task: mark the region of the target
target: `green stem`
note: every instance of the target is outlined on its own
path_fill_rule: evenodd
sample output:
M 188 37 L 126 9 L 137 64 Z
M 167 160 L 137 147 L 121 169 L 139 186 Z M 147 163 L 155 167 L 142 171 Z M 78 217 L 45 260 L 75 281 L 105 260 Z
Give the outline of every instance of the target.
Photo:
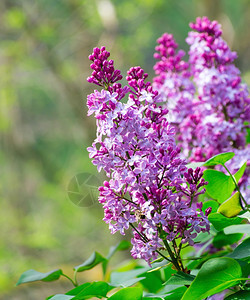
M 168 252 L 171 258 L 172 262 L 177 270 L 180 271 L 181 271 L 181 269 L 178 262 L 173 253 L 171 250 L 171 249 L 168 243 L 165 239 L 162 239 L 166 249 Z
M 170 262 L 170 263 L 174 263 L 159 251 L 157 249 L 156 252 L 166 260 Z
M 77 271 L 75 271 L 74 274 L 74 281 L 76 285 L 77 286 L 78 286 L 77 275 Z
M 177 249 L 177 245 L 175 240 L 172 241 L 172 242 L 175 255 L 176 255 L 177 261 L 181 268 L 184 273 L 184 268 L 180 255 L 180 251 L 176 250 Z
M 180 257 L 180 254 L 183 244 L 180 242 L 178 249 L 178 257 Z M 182 236 L 182 238 L 183 238 L 183 237 Z
M 66 278 L 71 281 L 71 282 L 74 286 L 75 287 L 79 286 L 78 285 L 78 284 L 75 278 L 74 277 L 75 281 L 70 278 L 70 277 L 63 273 L 61 275 L 65 277 Z
M 192 204 L 194 197 L 192 194 L 190 197 L 191 198 L 190 201 L 189 207 L 193 206 L 192 205 Z
M 143 236 L 135 227 L 132 223 L 129 223 L 132 228 L 139 234 L 142 239 L 142 241 L 146 243 L 147 241 L 148 243 L 148 241 L 147 237 Z
M 117 193 L 113 190 L 113 192 L 114 192 L 116 196 L 120 197 L 120 198 L 125 200 L 135 205 L 136 206 L 138 205 L 136 204 L 131 200 Z
M 246 207 L 247 210 L 250 211 L 250 208 L 249 210 L 248 205 L 241 192 L 240 191 L 239 187 L 234 177 L 229 170 L 225 165 L 224 163 L 223 166 L 229 174 L 235 185 L 236 189 L 239 193 L 240 197 L 244 203 Z

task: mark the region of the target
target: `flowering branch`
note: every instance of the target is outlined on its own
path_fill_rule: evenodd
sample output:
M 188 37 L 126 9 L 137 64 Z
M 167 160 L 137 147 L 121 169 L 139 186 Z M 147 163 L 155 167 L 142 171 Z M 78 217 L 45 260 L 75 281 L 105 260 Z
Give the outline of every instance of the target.
M 104 169 L 110 180 L 105 182 L 100 189 L 99 202 L 104 206 L 104 220 L 109 226 L 111 233 L 119 232 L 124 235 L 126 229 L 132 228 L 133 237 L 131 241 L 133 246 L 131 253 L 134 258 L 142 258 L 149 263 L 159 255 L 172 262 L 176 270 L 184 270 L 180 257 L 181 246 L 176 252 L 176 239 L 181 238 L 181 243 L 194 244 L 193 240 L 200 231 L 209 231 L 209 224 L 207 218 L 203 213 L 200 205 L 193 203 L 193 199 L 204 190 L 198 192 L 199 188 L 206 184 L 201 178 L 203 173 L 198 169 L 193 173 L 185 167 L 185 162 L 179 156 L 180 150 L 176 145 L 174 138 L 175 132 L 168 122 L 168 110 L 159 105 L 162 99 L 147 80 L 148 75 L 139 67 L 134 67 L 129 70 L 126 78 L 129 86 L 122 87 L 117 81 L 121 78 L 120 70 L 115 70 L 113 60 L 108 61 L 109 54 L 103 46 L 101 49 L 95 48 L 93 54 L 89 57 L 92 62 L 91 66 L 93 73 L 87 80 L 104 88 L 100 92 L 96 91 L 88 96 L 87 104 L 89 109 L 88 115 L 95 114 L 97 121 L 97 137 L 92 146 L 88 148 L 91 157 L 98 170 Z M 161 248 L 165 248 L 169 255 L 171 260 L 161 253 Z M 169 242 L 175 245 L 172 252 Z M 120 102 L 126 96 L 128 100 Z M 129 198 L 124 195 L 129 194 Z

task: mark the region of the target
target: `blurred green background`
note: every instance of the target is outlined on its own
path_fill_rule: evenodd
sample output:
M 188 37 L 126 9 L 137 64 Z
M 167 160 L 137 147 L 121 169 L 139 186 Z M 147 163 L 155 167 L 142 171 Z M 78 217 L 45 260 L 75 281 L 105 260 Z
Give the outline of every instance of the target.
M 185 38 L 189 29 L 188 24 L 198 16 L 205 15 L 222 23 L 225 38 L 233 50 L 238 52 L 237 65 L 243 73 L 244 80 L 250 84 L 250 0 L 218 0 L 43 0 L 0 0 L 0 138 L 1 142 L 0 157 L 0 299 L 43 299 L 50 294 L 64 291 L 67 286 L 66 282 L 51 284 L 45 283 L 14 287 L 21 273 L 31 268 L 44 272 L 60 267 L 71 275 L 72 266 L 80 264 L 84 260 L 96 249 L 105 255 L 109 246 L 115 244 L 120 238 L 119 234 L 113 236 L 109 234 L 108 227 L 102 221 L 103 213 L 101 205 L 80 208 L 70 201 L 67 194 L 68 185 L 72 177 L 83 172 L 97 174 L 91 163 L 86 148 L 90 146 L 95 136 L 95 122 L 93 117 L 86 118 L 86 96 L 96 87 L 85 82 L 90 73 L 88 57 L 93 47 L 105 45 L 115 62 L 116 67 L 121 69 L 124 74 L 131 66 L 140 65 L 153 77 L 153 56 L 156 39 L 164 32 L 173 33 L 180 46 L 186 50 Z M 88 280 L 99 279 L 98 268 L 94 274 L 88 272 Z M 129 253 L 123 254 L 123 258 L 129 257 Z

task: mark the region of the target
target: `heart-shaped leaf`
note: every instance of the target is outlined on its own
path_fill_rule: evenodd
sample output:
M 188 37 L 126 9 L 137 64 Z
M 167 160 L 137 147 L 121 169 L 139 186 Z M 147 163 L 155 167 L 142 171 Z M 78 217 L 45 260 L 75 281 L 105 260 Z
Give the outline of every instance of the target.
M 235 188 L 235 185 L 231 177 L 226 175 L 220 171 L 208 169 L 204 171 L 204 173 L 203 177 L 208 183 L 207 187 L 206 185 L 206 190 L 209 195 L 214 199 L 215 199 L 220 203 L 222 203 L 231 196 L 232 193 Z
M 237 261 L 233 259 L 226 257 L 221 257 L 208 260 L 208 261 L 203 264 L 196 277 L 188 289 L 183 296 L 181 300 L 201 300 L 207 297 L 220 292 L 230 287 L 235 285 L 241 279 L 242 273 L 241 268 Z
M 93 282 L 91 283 L 80 291 L 81 292 L 77 293 L 74 299 L 80 300 L 83 299 L 87 299 L 95 297 L 100 298 L 106 297 L 107 293 L 113 288 L 109 284 L 105 282 L 100 281 L 98 282 Z
M 73 299 L 77 300 L 88 299 L 95 297 L 97 298 L 101 298 L 106 297 L 107 293 L 112 289 L 115 287 L 109 285 L 108 283 L 100 281 L 97 282 L 88 282 L 81 285 L 69 291 L 64 295 L 58 294 L 48 299 L 57 300 L 64 300 Z
M 250 258 L 250 237 L 246 239 L 243 242 L 235 248 L 233 252 L 226 256 L 236 259 L 241 259 Z
M 230 234 L 228 235 L 223 232 L 223 231 L 219 231 L 215 237 L 214 237 L 213 241 L 213 245 L 217 248 L 219 249 L 223 247 L 224 246 L 233 244 L 237 242 L 242 238 L 243 234 L 239 233 Z
M 80 272 L 85 271 L 91 269 L 97 265 L 107 260 L 100 254 L 98 252 L 94 252 L 85 262 L 73 268 L 76 272 Z
M 39 281 L 43 281 L 47 282 L 57 280 L 62 274 L 62 270 L 58 269 L 46 273 L 42 273 L 31 269 L 22 274 L 19 279 L 16 285 L 17 286 L 21 284 L 30 282 Z
M 233 225 L 228 227 L 224 229 L 225 234 L 226 234 L 243 233 L 249 235 L 250 237 L 250 224 L 242 224 L 238 225 Z
M 91 285 L 91 283 L 89 282 L 87 282 L 83 284 L 78 286 L 71 290 L 65 293 L 67 295 L 75 295 L 79 294 L 82 290 L 86 289 L 87 287 Z
M 152 293 L 145 293 L 143 299 L 158 300 L 158 299 L 165 300 L 163 299 L 171 300 L 175 300 L 180 299 L 187 289 L 186 287 L 182 286 L 182 287 L 166 285 L 161 291 L 156 294 Z
M 117 244 L 118 245 L 113 246 L 110 248 L 109 253 L 106 258 L 109 259 L 118 251 L 121 251 L 129 249 L 130 245 L 131 246 L 130 242 L 126 240 L 122 240 L 122 241 Z
M 148 271 L 151 268 L 149 267 L 142 267 L 144 268 L 139 268 L 124 272 L 112 272 L 111 275 L 111 280 L 110 278 L 111 285 L 117 286 L 122 285 L 130 280 L 135 279 L 136 277 L 141 275 Z
M 216 230 L 220 231 L 227 227 L 227 226 L 239 224 L 245 221 L 243 220 L 245 219 L 238 217 L 228 218 L 219 213 L 211 213 L 208 217 L 208 219 L 212 224 L 215 228 Z
M 247 222 L 250 222 L 250 212 L 249 211 L 245 211 L 243 212 L 237 216 L 244 219 L 244 218 L 249 221 Z
M 163 284 L 161 273 L 159 269 L 155 269 L 155 270 L 151 272 L 147 272 L 141 275 L 146 277 L 144 279 L 140 281 L 140 283 L 147 291 L 151 293 L 155 293 L 159 291 L 162 287 L 162 282 Z
M 140 288 L 134 287 L 128 287 L 120 290 L 114 294 L 110 297 L 109 296 L 109 300 L 141 300 L 142 298 L 142 290 Z
M 187 274 L 183 272 L 178 271 L 177 273 L 176 273 L 172 276 L 170 278 L 164 285 L 190 285 L 191 283 L 195 278 L 195 276 Z
M 242 166 L 234 175 L 234 177 L 237 183 L 238 183 L 239 180 L 243 175 L 247 165 L 247 162 L 245 162 Z
M 233 157 L 234 157 L 235 154 L 232 152 L 225 152 L 227 153 L 222 153 L 214 156 L 206 161 L 203 165 L 203 166 L 207 166 L 222 165 Z
M 238 191 L 236 193 L 227 200 L 221 204 L 217 211 L 219 213 L 220 213 L 229 218 L 237 216 L 242 209 L 240 202 L 240 195 Z

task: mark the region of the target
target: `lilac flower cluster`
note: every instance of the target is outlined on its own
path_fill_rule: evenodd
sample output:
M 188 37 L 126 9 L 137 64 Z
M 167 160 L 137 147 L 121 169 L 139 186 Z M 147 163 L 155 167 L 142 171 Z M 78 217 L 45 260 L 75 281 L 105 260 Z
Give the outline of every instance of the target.
M 189 24 L 194 31 L 189 32 L 187 42 L 190 46 L 188 63 L 181 61 L 185 53 L 181 50 L 177 51 L 177 45 L 171 35 L 164 34 L 158 41 L 155 58 L 159 60 L 154 67 L 156 75 L 154 85 L 166 102 L 171 116 L 171 123 L 175 126 L 179 145 L 183 150 L 184 157 L 189 158 L 190 161 L 204 161 L 213 156 L 222 152 L 232 151 L 236 153 L 233 163 L 235 169 L 240 168 L 243 154 L 246 161 L 250 156 L 250 147 L 246 145 L 246 131 L 250 118 L 250 100 L 247 86 L 241 82 L 240 73 L 233 63 L 237 56 L 235 52 L 231 51 L 221 36 L 221 26 L 215 21 L 210 21 L 207 17 L 197 18 L 195 23 Z M 245 174 L 245 185 L 249 174 Z
M 163 101 L 167 101 L 169 110 L 168 119 L 173 125 L 181 124 L 183 120 L 186 116 L 187 112 L 192 110 L 195 89 L 194 85 L 189 79 L 191 75 L 188 69 L 190 65 L 182 60 L 185 53 L 182 49 L 176 52 L 178 46 L 174 40 L 171 34 L 164 33 L 157 41 L 159 45 L 155 49 L 160 53 L 155 53 L 154 56 L 159 61 L 155 64 L 154 69 L 157 76 L 154 79 L 154 87 L 160 94 Z
M 97 122 L 97 136 L 92 146 L 88 148 L 93 164 L 97 166 L 98 171 L 104 170 L 111 180 L 105 182 L 100 189 L 99 201 L 104 207 L 104 220 L 109 226 L 111 233 L 119 232 L 124 235 L 126 230 L 131 226 L 133 234 L 131 255 L 135 258 L 141 258 L 149 262 L 156 258 L 166 243 L 172 243 L 175 239 L 180 238 L 182 243 L 194 244 L 193 240 L 200 231 L 209 231 L 209 224 L 207 218 L 208 211 L 204 214 L 199 203 L 193 203 L 193 199 L 204 191 L 199 190 L 207 183 L 201 179 L 202 173 L 199 169 L 195 171 L 187 169 L 183 160 L 179 158 L 180 149 L 176 145 L 174 137 L 175 133 L 173 128 L 167 121 L 167 109 L 158 104 L 163 100 L 146 80 L 148 76 L 140 67 L 134 67 L 129 70 L 126 78 L 128 86 L 123 87 L 115 81 L 121 79 L 120 71 L 114 69 L 112 61 L 108 61 L 109 54 L 103 46 L 101 49 L 95 48 L 90 58 L 94 63 L 90 67 L 94 70 L 88 81 L 103 87 L 100 92 L 96 90 L 87 98 L 88 115 L 95 114 Z

